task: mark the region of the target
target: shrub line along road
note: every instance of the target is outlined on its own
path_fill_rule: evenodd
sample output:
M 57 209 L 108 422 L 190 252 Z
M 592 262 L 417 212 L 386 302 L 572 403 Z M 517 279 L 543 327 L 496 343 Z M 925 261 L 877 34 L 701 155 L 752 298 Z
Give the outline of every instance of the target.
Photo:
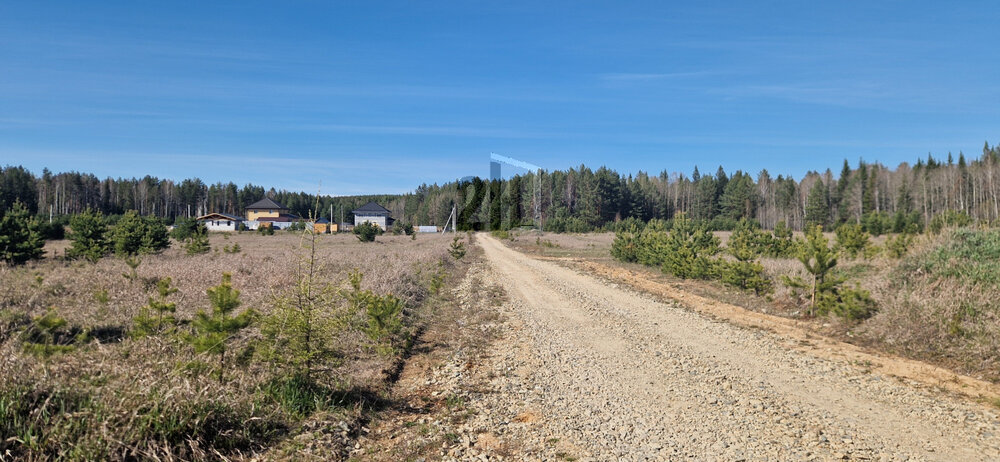
M 549 262 L 534 259 L 508 248 L 489 235 L 478 235 L 490 267 L 488 277 L 503 285 L 510 295 L 512 314 L 523 327 L 517 334 L 530 349 L 534 371 L 529 379 L 542 395 L 535 435 L 564 435 L 579 452 L 573 456 L 597 459 L 671 460 L 687 457 L 724 460 L 797 460 L 862 459 L 885 460 L 1000 460 L 1000 422 L 993 408 L 870 371 L 862 365 L 815 357 L 794 349 L 788 339 L 761 330 L 740 327 L 706 317 L 672 304 L 664 303 Z

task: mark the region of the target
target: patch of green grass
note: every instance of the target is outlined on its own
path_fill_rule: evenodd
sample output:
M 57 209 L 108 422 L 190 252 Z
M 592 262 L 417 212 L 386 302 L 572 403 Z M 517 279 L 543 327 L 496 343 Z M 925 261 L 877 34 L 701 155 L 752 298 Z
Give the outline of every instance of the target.
M 302 374 L 297 374 L 290 376 L 276 377 L 264 385 L 261 390 L 264 395 L 277 401 L 286 412 L 297 417 L 306 417 L 318 410 L 332 407 L 335 400 L 335 390 L 319 384 L 314 380 Z
M 449 410 L 454 410 L 455 408 L 459 408 L 464 406 L 464 400 L 461 396 L 452 394 L 445 399 L 445 403 Z
M 866 263 L 858 263 L 860 264 L 848 265 L 837 267 L 832 271 L 835 275 L 848 280 L 855 280 L 862 279 L 876 268 L 873 265 Z
M 509 231 L 505 230 L 495 230 L 491 232 L 492 236 L 496 237 L 497 239 L 506 240 L 511 238 L 511 235 Z
M 952 232 L 948 241 L 923 255 L 915 257 L 916 260 L 906 265 L 911 270 L 921 269 L 937 278 L 955 278 L 970 283 L 1000 288 L 1000 230 L 959 229 Z

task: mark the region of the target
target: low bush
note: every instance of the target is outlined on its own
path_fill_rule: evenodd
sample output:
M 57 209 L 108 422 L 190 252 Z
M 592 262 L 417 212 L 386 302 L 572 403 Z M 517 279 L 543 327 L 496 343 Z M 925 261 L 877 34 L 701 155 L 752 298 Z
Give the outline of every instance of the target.
M 937 247 L 914 261 L 925 272 L 935 278 L 956 278 L 966 283 L 1000 287 L 1000 230 L 995 229 L 991 230 L 958 229 L 951 232 L 943 245 Z
M 719 262 L 712 257 L 720 252 L 720 240 L 703 226 L 696 226 L 682 214 L 674 219 L 673 225 L 668 234 L 664 249 L 662 271 L 684 279 L 716 279 L 719 275 Z
M 39 226 L 38 222 L 30 216 L 24 205 L 19 201 L 15 201 L 12 207 L 0 219 L 0 260 L 14 265 L 19 265 L 27 261 L 41 258 L 44 254 L 44 240 L 42 234 L 38 231 Z
M 194 232 L 188 235 L 184 242 L 183 247 L 187 255 L 197 255 L 207 253 L 211 250 L 210 242 L 207 229 L 204 224 L 198 223 Z
M 465 244 L 462 242 L 460 237 L 456 235 L 453 240 L 449 247 L 448 251 L 451 256 L 457 260 L 461 259 L 465 256 L 466 252 Z
M 174 227 L 170 232 L 170 236 L 178 241 L 184 241 L 199 230 L 199 224 L 197 220 L 193 218 L 183 217 L 179 217 L 175 220 Z
M 224 372 L 227 365 L 226 361 L 227 343 L 235 334 L 250 325 L 256 316 L 256 312 L 252 309 L 248 309 L 239 314 L 234 316 L 233 311 L 242 304 L 239 299 L 240 292 L 232 287 L 230 273 L 223 273 L 221 285 L 210 288 L 206 291 L 212 306 L 211 313 L 200 309 L 192 322 L 193 334 L 187 336 L 187 340 L 194 348 L 196 352 L 212 354 L 219 357 L 218 370 L 218 378 L 220 383 L 224 381 Z
M 632 223 L 627 227 L 620 228 L 615 234 L 611 249 L 611 255 L 620 261 L 629 262 L 638 262 L 640 230 L 638 224 Z
M 72 217 L 70 221 L 71 232 L 68 237 L 72 242 L 65 255 L 70 258 L 83 258 L 95 263 L 106 255 L 109 249 L 109 244 L 107 234 L 107 227 L 103 215 L 88 208 L 83 212 Z
M 354 233 L 361 242 L 374 242 L 377 236 L 382 234 L 382 229 L 376 224 L 369 222 L 365 222 L 354 227 Z
M 493 230 L 490 234 L 498 239 L 505 240 L 512 239 L 512 234 L 507 230 Z
M 110 233 L 109 238 L 112 249 L 117 256 L 131 256 L 141 254 L 148 254 L 158 252 L 169 247 L 169 236 L 166 226 L 159 220 L 153 217 L 141 217 L 136 210 L 129 210 L 117 223 Z
M 836 229 L 836 246 L 840 253 L 851 258 L 855 258 L 860 255 L 863 255 L 870 244 L 870 238 L 868 234 L 860 224 L 843 224 Z
M 887 238 L 885 245 L 886 254 L 892 258 L 901 258 L 906 255 L 913 244 L 914 239 L 914 235 L 909 233 L 902 233 L 895 236 Z
M 131 333 L 133 337 L 140 337 L 159 334 L 173 330 L 177 323 L 174 313 L 176 312 L 176 303 L 166 301 L 169 296 L 177 292 L 177 288 L 171 287 L 172 279 L 168 277 L 161 279 L 157 282 L 157 290 L 158 298 L 149 297 L 147 305 L 141 308 L 139 315 L 135 318 Z
M 952 210 L 947 210 L 933 217 L 928 226 L 928 231 L 933 234 L 939 234 L 943 229 L 950 228 L 958 228 L 968 226 L 972 224 L 972 218 L 968 216 L 965 212 Z

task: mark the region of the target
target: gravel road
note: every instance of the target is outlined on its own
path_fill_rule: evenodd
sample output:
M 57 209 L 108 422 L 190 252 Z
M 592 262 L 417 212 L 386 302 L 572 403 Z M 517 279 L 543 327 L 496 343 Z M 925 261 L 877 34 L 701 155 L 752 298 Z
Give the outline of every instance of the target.
M 490 236 L 479 235 L 488 263 L 479 277 L 504 287 L 510 299 L 502 308 L 513 326 L 502 343 L 508 351 L 495 352 L 488 389 L 470 398 L 469 406 L 481 409 L 478 417 L 462 429 L 518 442 L 526 458 L 594 460 L 913 460 L 1000 460 L 1000 421 L 994 408 L 891 377 L 879 375 L 858 364 L 821 359 L 796 350 L 796 342 L 761 330 L 734 326 L 576 272 L 553 263 L 536 260 L 508 248 Z M 532 452 L 532 448 L 551 448 L 547 451 Z

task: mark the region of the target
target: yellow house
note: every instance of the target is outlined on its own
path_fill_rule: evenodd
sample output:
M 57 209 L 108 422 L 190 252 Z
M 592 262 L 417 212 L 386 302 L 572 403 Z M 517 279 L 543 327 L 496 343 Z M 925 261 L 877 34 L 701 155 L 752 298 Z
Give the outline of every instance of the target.
M 273 200 L 266 197 L 265 198 L 252 204 L 245 209 L 246 213 L 246 217 L 248 221 L 260 221 L 261 218 L 276 218 L 289 215 L 289 209 Z

